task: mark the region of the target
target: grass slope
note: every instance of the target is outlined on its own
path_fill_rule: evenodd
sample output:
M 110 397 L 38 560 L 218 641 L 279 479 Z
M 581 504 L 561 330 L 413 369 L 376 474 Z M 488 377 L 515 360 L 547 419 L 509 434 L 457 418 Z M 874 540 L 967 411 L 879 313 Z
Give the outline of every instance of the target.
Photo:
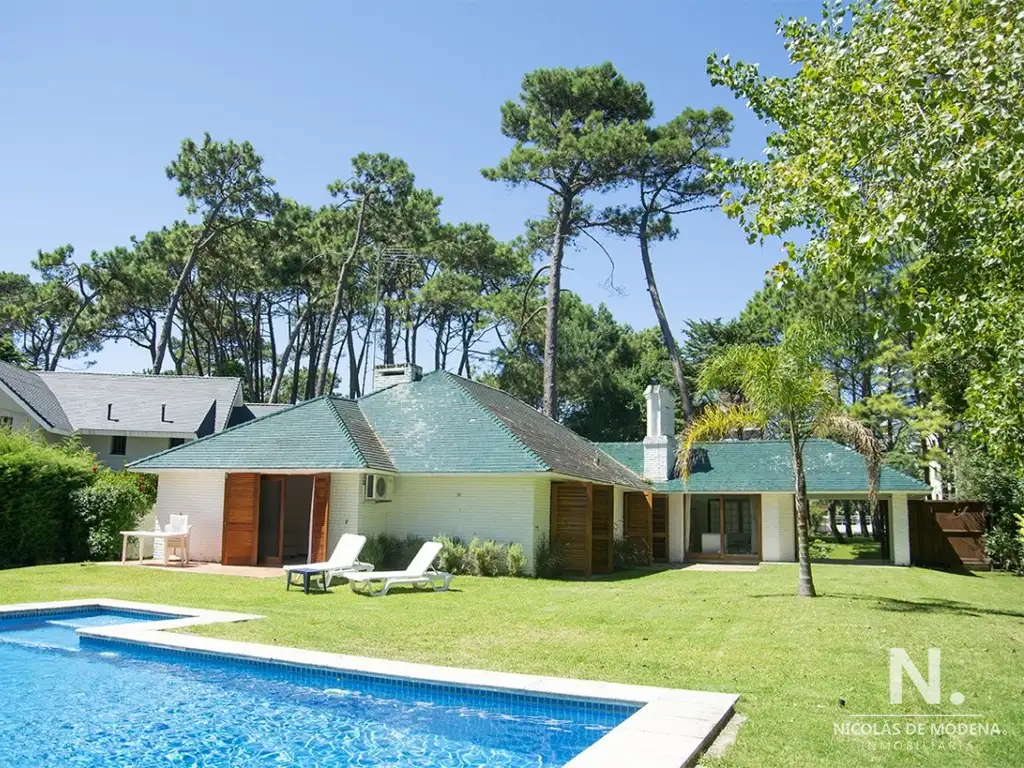
M 460 666 L 740 693 L 739 710 L 749 717 L 735 745 L 713 766 L 1004 766 L 1019 765 L 1024 749 L 1024 580 L 1000 574 L 961 576 L 927 570 L 819 565 L 813 569 L 821 598 L 799 601 L 794 596 L 797 575 L 793 566 L 766 566 L 752 573 L 677 571 L 621 575 L 609 580 L 551 582 L 516 579 L 457 578 L 450 594 L 396 592 L 383 599 L 358 597 L 343 587 L 317 596 L 285 591 L 283 582 L 94 565 L 71 565 L 0 571 L 0 601 L 8 603 L 98 596 L 262 613 L 264 620 L 203 628 L 203 634 L 331 651 Z M 967 697 L 961 711 L 984 714 L 983 722 L 997 722 L 1004 736 L 916 738 L 893 749 L 895 740 L 834 735 L 832 726 L 854 713 L 908 713 L 933 711 L 907 680 L 903 707 L 888 704 L 888 648 L 904 647 L 926 676 L 927 648 L 941 647 L 943 699 L 958 691 Z

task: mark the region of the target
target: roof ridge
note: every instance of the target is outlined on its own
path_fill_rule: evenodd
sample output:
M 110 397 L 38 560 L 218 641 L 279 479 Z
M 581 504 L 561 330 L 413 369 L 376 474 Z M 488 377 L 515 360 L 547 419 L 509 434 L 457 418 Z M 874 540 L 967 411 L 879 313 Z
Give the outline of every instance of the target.
M 354 438 L 347 424 L 335 405 L 334 398 L 330 395 L 325 395 L 329 408 L 334 415 L 345 436 L 354 452 L 360 459 L 364 468 L 369 468 L 369 463 L 366 456 Z
M 146 456 L 129 463 L 126 468 L 130 468 L 140 462 L 169 454 L 184 448 L 193 446 L 197 444 L 237 430 L 257 420 L 253 419 L 221 430 L 189 442 L 183 443 Z M 259 418 L 259 420 L 269 420 L 279 415 L 285 414 L 330 396 L 324 395 L 319 397 L 287 405 L 279 410 Z
M 153 374 L 130 372 L 73 371 L 66 370 L 60 371 L 52 371 L 41 370 L 29 372 L 45 375 L 92 376 L 97 377 L 101 376 L 125 378 L 142 378 L 158 380 L 167 380 L 171 381 L 184 379 L 210 381 L 234 381 L 241 384 L 241 377 L 215 376 L 204 376 L 193 374 Z
M 898 468 L 885 464 L 884 459 L 880 466 L 879 475 L 879 480 L 882 471 L 887 470 L 903 476 L 905 478 L 918 483 L 927 484 L 923 481 L 909 474 Z M 818 441 L 832 443 L 865 459 L 866 462 L 866 457 L 857 450 L 838 441 L 830 438 L 817 438 Z
M 446 378 L 452 381 L 475 405 L 479 409 L 484 412 L 497 427 L 516 444 L 522 448 L 530 458 L 534 460 L 545 471 L 551 471 L 552 467 L 543 460 L 499 418 L 488 408 L 479 401 L 461 382 L 479 383 L 456 375 L 446 371 L 436 371 L 433 373 L 444 373 Z M 507 397 L 512 397 L 501 390 L 491 387 L 487 387 Z M 485 387 L 489 385 L 480 384 Z
M 597 441 L 588 441 L 593 445 L 606 457 L 617 464 L 625 470 L 636 477 L 642 482 L 652 484 L 650 480 L 640 472 L 634 470 L 604 450 Z M 606 445 L 614 444 L 625 445 L 634 445 L 638 444 L 642 446 L 642 443 L 633 443 L 612 441 L 604 443 Z M 576 435 L 582 439 L 587 440 L 587 438 L 584 438 L 580 435 Z

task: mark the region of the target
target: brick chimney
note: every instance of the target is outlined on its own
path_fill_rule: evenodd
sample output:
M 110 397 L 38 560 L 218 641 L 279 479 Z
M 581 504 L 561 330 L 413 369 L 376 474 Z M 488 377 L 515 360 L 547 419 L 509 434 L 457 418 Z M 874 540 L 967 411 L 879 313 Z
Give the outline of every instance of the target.
M 374 367 L 372 391 L 376 391 L 395 384 L 415 382 L 422 378 L 422 368 L 418 365 L 409 363 L 395 364 L 378 365 Z
M 650 384 L 645 391 L 647 406 L 647 436 L 643 439 L 644 476 L 655 482 L 661 482 L 671 479 L 676 459 L 675 418 L 675 397 L 667 388 L 659 384 Z

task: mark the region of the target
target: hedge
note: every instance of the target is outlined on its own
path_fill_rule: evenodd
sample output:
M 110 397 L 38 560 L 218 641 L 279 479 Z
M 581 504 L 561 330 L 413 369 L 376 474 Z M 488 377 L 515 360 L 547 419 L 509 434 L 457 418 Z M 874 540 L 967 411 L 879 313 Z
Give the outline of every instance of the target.
M 49 443 L 36 433 L 0 429 L 0 568 L 111 557 L 119 551 L 119 544 L 112 547 L 113 531 L 135 526 L 152 504 L 152 483 L 129 473 L 115 473 L 97 464 L 94 455 L 74 439 L 58 443 Z

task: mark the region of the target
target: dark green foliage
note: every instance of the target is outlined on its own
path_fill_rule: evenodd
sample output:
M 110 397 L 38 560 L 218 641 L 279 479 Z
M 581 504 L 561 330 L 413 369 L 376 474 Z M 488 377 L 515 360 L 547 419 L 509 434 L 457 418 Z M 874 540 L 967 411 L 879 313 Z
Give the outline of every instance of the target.
M 409 535 L 404 539 L 397 536 L 385 533 L 369 535 L 360 556 L 361 561 L 373 564 L 377 570 L 401 570 L 407 567 L 426 539 Z
M 617 538 L 614 543 L 614 569 L 631 569 L 651 566 L 652 562 L 652 554 L 645 541 L 625 538 Z
M 574 293 L 563 290 L 560 303 L 560 340 L 558 354 L 558 416 L 565 425 L 587 438 L 596 441 L 640 440 L 645 434 L 645 412 L 644 389 L 654 377 L 666 382 L 672 381 L 672 371 L 657 329 L 634 331 L 630 326 L 617 322 L 604 304 L 595 308 L 586 304 Z M 539 408 L 543 399 L 542 363 L 543 353 L 543 328 L 535 326 L 522 341 L 521 348 L 513 351 L 497 350 L 497 371 L 483 380 Z
M 121 551 L 122 541 L 120 530 L 136 530 L 141 520 L 150 510 L 153 502 L 147 492 L 147 483 L 138 475 L 122 472 L 100 471 L 93 485 L 75 491 L 72 495 L 72 507 L 76 518 L 87 530 L 87 546 L 89 560 L 107 560 L 116 558 Z
M 75 516 L 72 500 L 76 492 L 90 485 L 99 469 L 94 463 L 94 456 L 74 442 L 50 445 L 34 435 L 0 429 L 0 568 L 84 559 L 88 553 L 88 531 L 82 521 Z
M 537 539 L 535 551 L 535 575 L 539 578 L 558 578 L 563 574 L 566 560 L 564 545 L 559 541 L 550 537 L 546 534 L 541 534 Z
M 988 519 L 988 530 L 986 536 L 987 553 L 994 567 L 1016 572 L 1024 571 L 1024 544 L 1021 540 L 1016 516 L 1024 512 L 1024 480 L 1020 479 L 1018 470 L 1006 462 L 965 445 L 954 449 L 954 464 L 957 481 L 957 494 L 960 498 L 981 500 L 985 502 Z

